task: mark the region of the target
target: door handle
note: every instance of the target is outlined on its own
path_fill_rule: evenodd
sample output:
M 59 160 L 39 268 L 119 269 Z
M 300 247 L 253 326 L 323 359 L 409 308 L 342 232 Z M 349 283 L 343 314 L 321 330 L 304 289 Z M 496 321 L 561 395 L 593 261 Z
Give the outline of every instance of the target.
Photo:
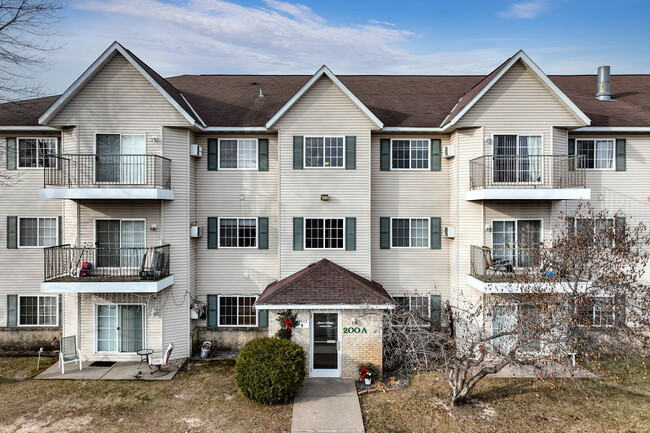
M 117 327 L 116 330 L 120 330 L 120 327 Z

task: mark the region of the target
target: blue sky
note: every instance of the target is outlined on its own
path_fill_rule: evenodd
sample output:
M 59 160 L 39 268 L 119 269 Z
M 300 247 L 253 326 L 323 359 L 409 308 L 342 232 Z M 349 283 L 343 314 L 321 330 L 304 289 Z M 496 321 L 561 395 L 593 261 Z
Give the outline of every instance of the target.
M 62 46 L 50 58 L 51 69 L 35 78 L 42 82 L 47 93 L 62 92 L 116 39 L 164 76 L 207 73 L 312 74 L 324 63 L 338 74 L 486 74 L 518 50 L 523 49 L 548 74 L 593 74 L 599 65 L 610 64 L 614 73 L 650 73 L 650 3 L 646 0 L 485 0 L 481 1 L 341 0 L 294 1 L 270 0 L 196 0 L 176 1 L 154 0 L 87 0 L 67 2 L 64 19 L 56 26 L 53 41 Z

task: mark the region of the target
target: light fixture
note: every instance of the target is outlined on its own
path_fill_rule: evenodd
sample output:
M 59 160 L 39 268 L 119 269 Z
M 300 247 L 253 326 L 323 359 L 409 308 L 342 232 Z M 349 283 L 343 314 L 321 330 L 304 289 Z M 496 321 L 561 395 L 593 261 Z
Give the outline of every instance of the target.
M 240 201 L 244 201 L 246 197 L 244 196 L 246 195 L 242 194 L 240 196 Z
M 485 231 L 489 231 L 488 232 L 492 230 L 492 226 L 488 223 L 489 224 L 485 224 Z
M 322 194 L 320 197 L 322 201 L 328 201 L 329 199 L 329 195 L 327 194 Z
M 600 201 L 603 201 L 604 199 L 604 194 L 602 193 L 600 193 L 598 197 L 599 202 Z

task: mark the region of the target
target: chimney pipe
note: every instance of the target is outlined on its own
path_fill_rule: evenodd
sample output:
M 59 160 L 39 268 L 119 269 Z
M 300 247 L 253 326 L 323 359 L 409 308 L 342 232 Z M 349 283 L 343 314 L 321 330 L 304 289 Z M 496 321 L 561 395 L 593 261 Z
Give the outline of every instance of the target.
M 597 85 L 597 90 L 596 99 L 603 101 L 611 101 L 610 82 L 610 66 L 602 66 L 598 68 Z

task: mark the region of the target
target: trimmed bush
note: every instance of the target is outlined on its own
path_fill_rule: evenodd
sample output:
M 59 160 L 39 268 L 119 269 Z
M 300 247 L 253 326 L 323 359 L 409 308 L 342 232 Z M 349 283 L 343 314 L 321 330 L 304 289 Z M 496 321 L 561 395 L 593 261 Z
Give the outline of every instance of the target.
M 286 402 L 293 398 L 305 378 L 305 353 L 301 346 L 289 340 L 266 337 L 252 339 L 242 349 L 235 366 L 235 383 L 240 392 L 247 398 L 255 402 L 267 404 Z

